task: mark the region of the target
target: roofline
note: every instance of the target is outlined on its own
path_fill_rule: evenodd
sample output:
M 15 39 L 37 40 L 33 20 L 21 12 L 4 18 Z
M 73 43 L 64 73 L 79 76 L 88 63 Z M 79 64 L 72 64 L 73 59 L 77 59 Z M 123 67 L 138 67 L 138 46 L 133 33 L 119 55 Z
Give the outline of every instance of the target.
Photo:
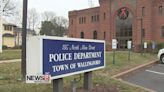
M 4 23 L 3 25 L 7 25 L 17 27 L 15 24 L 8 23 Z
M 98 7 L 93 7 L 84 9 L 78 10 L 69 11 L 69 13 L 74 12 L 79 12 L 88 10 L 100 8 L 100 6 L 96 6 Z

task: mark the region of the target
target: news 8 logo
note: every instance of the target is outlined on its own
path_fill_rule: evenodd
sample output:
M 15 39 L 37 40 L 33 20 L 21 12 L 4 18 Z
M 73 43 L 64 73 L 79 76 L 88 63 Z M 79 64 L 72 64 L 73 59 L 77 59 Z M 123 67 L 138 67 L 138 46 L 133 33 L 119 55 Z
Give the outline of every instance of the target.
M 52 77 L 48 74 L 50 73 L 46 73 L 44 76 L 44 80 L 46 81 L 50 81 L 50 77 Z
M 39 74 L 35 75 L 26 75 L 26 83 L 51 83 L 51 75 L 48 74 L 50 73 L 46 73 L 43 75 Z

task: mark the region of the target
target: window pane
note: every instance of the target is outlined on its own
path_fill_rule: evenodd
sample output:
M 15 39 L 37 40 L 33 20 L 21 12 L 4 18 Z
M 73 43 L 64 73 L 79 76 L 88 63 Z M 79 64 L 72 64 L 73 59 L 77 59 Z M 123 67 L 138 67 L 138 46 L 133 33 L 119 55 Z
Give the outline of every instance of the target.
M 162 13 L 162 8 L 164 7 L 160 6 L 159 7 L 159 14 L 161 17 Z
M 104 32 L 104 39 L 106 39 L 106 32 Z
M 81 32 L 80 35 L 81 38 L 84 38 L 84 32 Z
M 164 37 L 164 26 L 162 26 L 161 29 L 161 36 Z
M 104 21 L 106 18 L 106 13 L 104 13 Z
M 142 16 L 146 15 L 145 14 L 145 7 L 142 7 Z
M 97 31 L 94 31 L 93 34 L 93 39 L 97 39 Z

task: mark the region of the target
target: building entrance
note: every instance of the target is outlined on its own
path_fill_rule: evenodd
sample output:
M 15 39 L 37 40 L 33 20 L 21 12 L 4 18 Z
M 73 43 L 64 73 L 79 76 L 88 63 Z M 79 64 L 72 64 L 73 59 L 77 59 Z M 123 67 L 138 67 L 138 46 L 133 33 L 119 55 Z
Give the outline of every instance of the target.
M 118 13 L 116 17 L 116 38 L 118 42 L 118 49 L 122 50 L 126 50 L 127 48 L 127 41 L 131 40 L 132 42 L 132 34 L 133 36 L 132 31 L 133 30 L 132 27 L 133 29 L 132 25 L 133 21 L 132 20 L 133 16 L 132 15 L 128 10 L 128 9 L 124 7 L 125 8 L 120 8 L 122 9 L 118 10 Z

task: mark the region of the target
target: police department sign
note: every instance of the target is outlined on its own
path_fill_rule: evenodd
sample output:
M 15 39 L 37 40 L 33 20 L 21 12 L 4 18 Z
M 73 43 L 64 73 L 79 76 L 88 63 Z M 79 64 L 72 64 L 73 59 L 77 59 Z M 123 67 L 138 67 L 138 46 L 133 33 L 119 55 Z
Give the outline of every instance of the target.
M 66 38 L 52 37 L 48 37 L 42 36 L 44 37 L 40 37 L 36 36 L 38 37 L 32 37 L 28 39 L 27 45 L 27 74 L 33 75 L 38 73 L 42 73 L 43 75 L 48 73 L 51 77 L 51 79 L 56 79 L 72 75 L 82 73 L 91 71 L 103 68 L 105 67 L 105 43 L 104 41 L 90 40 L 78 39 Z M 33 57 L 35 53 L 35 56 L 38 55 L 37 57 Z M 33 47 L 31 44 L 34 44 L 35 46 Z M 35 49 L 34 47 L 36 46 L 37 47 Z M 30 69 L 33 67 L 34 69 Z M 37 69 L 35 69 L 36 66 Z M 28 45 L 29 44 L 30 44 L 29 46 Z

